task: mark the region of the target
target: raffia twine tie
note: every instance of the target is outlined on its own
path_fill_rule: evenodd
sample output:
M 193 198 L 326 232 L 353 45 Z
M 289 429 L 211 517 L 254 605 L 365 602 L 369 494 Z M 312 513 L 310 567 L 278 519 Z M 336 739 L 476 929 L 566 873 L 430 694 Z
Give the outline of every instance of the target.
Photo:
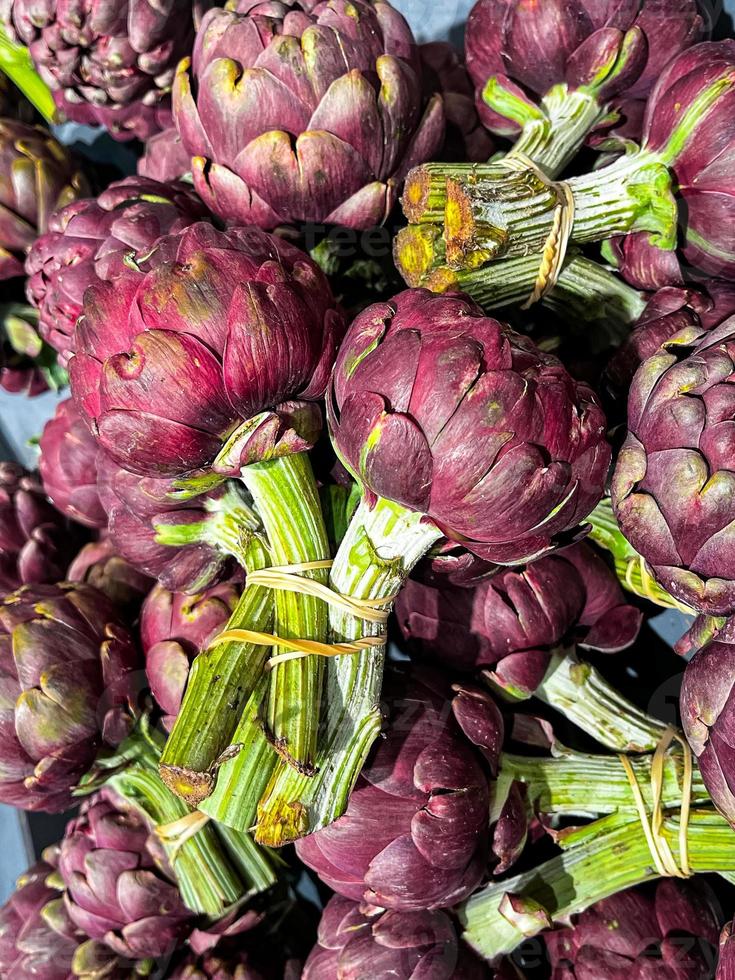
M 668 727 L 658 742 L 651 763 L 652 808 L 649 816 L 641 789 L 629 758 L 622 753 L 619 758 L 629 780 L 646 840 L 658 874 L 663 877 L 689 878 L 693 873 L 689 864 L 688 841 L 688 825 L 690 816 L 693 772 L 692 752 L 686 740 L 674 728 Z M 680 820 L 679 841 L 680 863 L 677 862 L 668 841 L 663 834 L 663 818 L 662 795 L 666 752 L 674 739 L 681 744 L 684 754 L 684 766 Z
M 557 197 L 557 204 L 554 211 L 551 229 L 543 248 L 541 262 L 533 290 L 527 301 L 521 306 L 526 310 L 541 300 L 553 290 L 559 279 L 571 237 L 575 215 L 575 202 L 571 187 L 564 181 L 552 181 L 536 163 L 520 151 L 512 151 L 498 163 L 512 172 L 521 172 L 530 171 L 544 184 L 554 190 Z
M 320 599 L 332 606 L 357 618 L 384 627 L 390 615 L 390 608 L 397 595 L 393 595 L 379 599 L 360 599 L 341 593 L 314 579 L 304 577 L 302 573 L 313 570 L 331 568 L 333 563 L 330 559 L 259 569 L 247 574 L 246 584 L 309 595 Z M 259 645 L 285 648 L 288 652 L 270 657 L 266 665 L 266 670 L 272 670 L 277 664 L 314 655 L 328 657 L 358 653 L 376 646 L 386 645 L 386 634 L 368 636 L 356 640 L 329 644 L 314 640 L 283 638 L 271 633 L 244 629 L 230 629 L 222 632 L 211 641 L 209 648 L 224 642 L 235 641 Z

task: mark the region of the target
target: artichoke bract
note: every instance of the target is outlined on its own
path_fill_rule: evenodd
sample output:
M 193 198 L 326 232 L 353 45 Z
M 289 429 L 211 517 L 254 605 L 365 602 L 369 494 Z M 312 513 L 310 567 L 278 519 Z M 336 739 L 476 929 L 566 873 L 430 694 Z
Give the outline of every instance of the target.
M 0 972 L 3 976 L 20 980 L 34 976 L 50 980 L 67 980 L 71 975 L 72 958 L 79 943 L 79 932 L 65 914 L 60 890 L 48 884 L 47 880 L 55 869 L 43 859 L 27 870 L 18 880 L 15 891 L 0 910 Z
M 39 469 L 44 489 L 58 510 L 70 518 L 91 528 L 104 528 L 107 524 L 107 515 L 101 503 L 97 489 L 97 445 L 86 424 L 80 417 L 72 399 L 68 398 L 58 404 L 54 416 L 45 425 L 39 443 L 40 452 Z
M 144 155 L 138 159 L 137 172 L 141 176 L 165 183 L 179 179 L 191 170 L 191 158 L 184 146 L 175 127 L 171 126 L 150 138 L 146 143 Z
M 605 371 L 605 379 L 608 387 L 616 397 L 627 399 L 628 390 L 636 371 L 642 362 L 652 355 L 667 341 L 681 330 L 691 327 L 710 329 L 717 326 L 735 312 L 735 286 L 725 281 L 709 280 L 703 284 L 703 290 L 693 288 L 663 287 L 650 297 L 642 314 L 634 325 L 630 334 L 614 354 Z
M 553 970 L 553 980 L 622 980 L 655 976 L 659 980 L 699 980 L 711 976 L 719 930 L 715 894 L 701 880 L 684 882 L 668 879 L 657 883 L 653 896 L 639 889 L 630 889 L 607 898 L 574 917 L 572 926 L 543 933 Z
M 444 664 L 460 670 L 472 670 L 480 666 L 492 666 L 495 683 L 521 697 L 529 697 L 542 680 L 550 663 L 553 648 L 564 642 L 609 653 L 624 649 L 635 640 L 643 617 L 639 610 L 626 603 L 616 577 L 590 547 L 582 543 L 541 559 L 518 571 L 507 569 L 472 589 L 454 586 L 436 574 L 428 581 L 409 579 L 396 602 L 396 618 L 405 637 L 418 641 L 421 651 Z
M 295 246 L 257 229 L 236 229 L 223 233 L 202 222 L 159 240 L 153 251 L 139 259 L 139 269 L 128 268 L 113 282 L 97 282 L 85 294 L 84 313 L 76 328 L 76 353 L 70 363 L 71 393 L 104 450 L 120 465 L 137 474 L 168 478 L 212 467 L 219 453 L 218 473 L 238 475 L 243 465 L 309 448 L 317 437 L 321 417 L 316 401 L 323 395 L 344 325 L 325 277 L 317 265 Z
M 735 731 L 732 720 L 735 703 L 735 659 L 735 621 L 731 617 L 716 634 L 696 651 L 686 667 L 680 693 L 680 709 L 683 729 L 696 758 L 707 789 L 715 805 L 726 818 L 735 826 Z M 692 626 L 691 634 L 695 640 L 700 625 L 705 625 L 703 617 Z M 679 644 L 687 642 L 685 637 Z
M 93 0 L 87 3 L 37 3 L 32 0 L 1 0 L 0 17 L 12 38 L 27 46 L 36 69 L 52 91 L 57 105 L 69 118 L 81 123 L 104 126 L 117 140 L 144 139 L 164 128 L 171 121 L 170 94 L 175 67 L 179 59 L 190 52 L 194 34 L 194 3 L 146 0 Z
M 421 978 L 425 980 L 480 980 L 488 976 L 486 968 L 461 942 L 451 919 L 441 911 L 398 912 L 363 907 L 338 895 L 330 900 L 323 911 L 316 945 L 307 959 L 302 976 L 304 980 L 338 980 L 349 977 L 370 977 L 376 980 L 386 980 L 391 977 Z
M 23 257 L 39 234 L 43 233 L 53 212 L 89 192 L 87 183 L 68 150 L 59 143 L 47 129 L 5 118 L 0 120 L 0 280 L 23 274 Z
M 460 541 L 476 555 L 499 564 L 514 564 L 535 559 L 554 547 L 587 516 L 601 498 L 610 458 L 605 417 L 592 390 L 586 384 L 574 381 L 557 358 L 541 352 L 533 343 L 484 313 L 474 302 L 460 295 L 439 296 L 416 288 L 367 309 L 353 322 L 340 351 L 328 394 L 328 415 L 333 441 L 340 458 L 369 494 L 392 500 L 413 511 L 423 512 L 446 536 Z
M 61 513 L 50 504 L 38 479 L 18 464 L 11 462 L 0 462 L 0 596 L 24 584 L 53 583 L 62 579 L 67 566 L 77 549 L 78 539 Z
M 59 847 L 58 869 L 66 888 L 64 900 L 69 917 L 88 936 L 103 942 L 119 955 L 133 960 L 170 955 L 194 925 L 193 913 L 185 907 L 172 874 L 151 834 L 151 829 L 137 812 L 127 806 L 110 790 L 104 789 L 83 803 L 79 816 L 69 823 Z
M 646 232 L 639 232 L 614 241 L 613 248 L 621 274 L 635 286 L 651 290 L 668 285 L 683 285 L 692 272 L 731 280 L 735 274 L 735 252 L 729 232 L 731 216 L 735 211 L 732 183 L 735 128 L 732 121 L 735 102 L 735 40 L 702 43 L 678 55 L 662 72 L 648 101 L 643 130 L 643 160 L 648 156 L 665 161 L 675 179 L 678 200 L 680 242 L 678 250 L 659 249 Z
M 61 362 L 66 364 L 73 351 L 75 325 L 82 312 L 84 291 L 98 280 L 113 281 L 121 275 L 129 252 L 146 252 L 161 236 L 173 234 L 208 215 L 206 209 L 191 188 L 177 181 L 167 184 L 145 177 L 129 177 L 112 184 L 98 197 L 78 200 L 51 215 L 44 233 L 35 241 L 26 259 L 27 287 L 28 300 L 39 308 L 39 333 L 59 353 Z
M 0 746 L 0 801 L 25 809 L 58 812 L 71 806 L 73 789 L 92 764 L 101 745 L 117 745 L 130 731 L 141 679 L 141 663 L 133 639 L 109 601 L 91 586 L 68 584 L 26 587 L 6 596 L 0 607 L 0 678 L 3 694 L 0 722 L 3 737 Z
M 442 675 L 416 671 L 409 675 L 387 672 L 384 690 L 388 711 L 385 740 L 379 743 L 359 776 L 344 814 L 330 825 L 296 842 L 298 856 L 338 893 L 349 898 L 382 907 L 409 910 L 449 907 L 473 892 L 484 875 L 489 853 L 489 778 L 495 769 L 503 739 L 503 720 L 490 695 L 475 688 L 457 688 L 454 696 Z
M 244 502 L 242 491 L 234 481 L 229 481 L 206 493 L 195 495 L 181 491 L 174 479 L 142 478 L 121 468 L 101 453 L 99 458 L 98 483 L 102 503 L 108 515 L 108 535 L 114 550 L 140 570 L 174 591 L 196 593 L 233 576 L 237 566 L 233 556 L 242 558 L 236 529 L 230 527 L 230 518 Z
M 226 582 L 211 587 L 201 594 L 189 595 L 169 591 L 159 584 L 154 587 L 144 601 L 141 613 L 140 632 L 148 679 L 153 697 L 164 713 L 163 726 L 170 728 L 180 708 L 192 660 L 226 625 L 238 601 L 241 591 L 240 583 Z
M 735 405 L 731 376 L 735 354 L 735 322 L 732 317 L 711 331 L 687 330 L 675 335 L 641 365 L 632 383 L 628 403 L 628 435 L 618 458 L 612 481 L 612 503 L 620 529 L 639 554 L 646 560 L 659 584 L 674 597 L 698 611 L 723 616 L 735 610 L 735 550 L 732 545 L 735 522 L 733 455 L 730 436 Z
M 184 60 L 178 68 L 173 91 L 174 116 L 183 144 L 191 154 L 194 185 L 210 209 L 228 221 L 270 228 L 289 222 L 327 222 L 364 230 L 387 218 L 408 169 L 433 157 L 445 137 L 442 98 L 434 96 L 423 106 L 421 68 L 415 41 L 403 17 L 384 0 L 258 2 L 253 0 L 230 0 L 223 9 L 210 10 L 202 19 L 190 65 Z
M 116 553 L 107 535 L 85 545 L 70 564 L 65 576 L 66 580 L 90 585 L 102 592 L 126 617 L 126 621 L 136 620 L 143 600 L 154 584 L 153 580 Z

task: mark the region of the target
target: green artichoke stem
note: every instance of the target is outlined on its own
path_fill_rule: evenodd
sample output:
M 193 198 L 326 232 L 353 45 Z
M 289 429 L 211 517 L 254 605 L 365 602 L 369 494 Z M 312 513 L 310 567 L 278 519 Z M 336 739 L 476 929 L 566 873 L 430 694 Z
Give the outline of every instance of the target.
M 479 955 L 491 960 L 510 952 L 520 943 L 557 923 L 562 924 L 571 916 L 618 892 L 658 877 L 640 820 L 631 820 L 630 816 L 614 815 L 565 833 L 564 852 L 542 864 L 512 878 L 490 884 L 459 906 L 458 915 L 464 930 L 464 937 Z M 698 873 L 735 871 L 735 853 L 733 829 L 720 815 L 708 810 L 692 811 L 688 827 L 688 850 L 691 869 Z M 662 832 L 677 862 L 681 864 L 679 815 L 664 818 Z
M 556 187 L 531 168 L 508 169 L 511 156 L 483 165 L 428 164 L 410 171 L 402 201 L 409 222 L 438 224 L 442 227 L 447 266 L 455 270 L 476 268 L 491 261 L 537 254 L 539 261 L 552 232 L 560 197 Z M 637 232 L 648 232 L 656 246 L 669 249 L 676 245 L 677 211 L 669 169 L 655 155 L 636 149 L 600 170 L 567 180 L 575 204 L 571 240 L 579 244 Z
M 381 728 L 380 697 L 385 650 L 381 644 L 362 652 L 328 658 L 326 712 L 323 720 L 316 760 L 317 775 L 308 778 L 282 763 L 277 767 L 259 807 L 256 839 L 265 845 L 280 846 L 331 823 L 344 811 L 351 789 Z M 335 557 L 329 582 L 334 590 L 357 599 L 385 599 L 388 606 L 415 564 L 442 534 L 420 514 L 381 497 L 372 505 L 363 497 Z M 330 634 L 335 643 L 381 634 L 385 629 L 330 606 Z
M 59 114 L 51 91 L 35 70 L 27 48 L 12 42 L 0 26 L 0 68 L 46 120 L 50 125 L 59 122 Z
M 579 660 L 572 652 L 558 651 L 553 655 L 544 679 L 534 692 L 536 697 L 559 711 L 568 719 L 603 745 L 618 752 L 648 752 L 654 749 L 666 730 L 666 724 L 648 715 L 617 691 L 594 666 Z
M 591 527 L 589 538 L 613 556 L 616 574 L 623 588 L 664 608 L 678 610 L 688 615 L 695 615 L 695 610 L 670 595 L 654 578 L 642 556 L 638 554 L 621 532 L 614 515 L 610 497 L 604 497 L 587 519 Z
M 569 250 L 555 286 L 542 300 L 544 305 L 572 324 L 582 324 L 599 332 L 604 346 L 616 346 L 623 342 L 647 306 L 645 295 L 631 287 L 604 266 Z M 538 255 L 489 263 L 479 268 L 455 271 L 443 264 L 443 253 L 441 247 L 426 253 L 426 259 L 419 262 L 421 270 L 417 279 L 412 276 L 416 268 L 415 233 L 419 236 L 423 249 L 427 229 L 435 226 L 415 225 L 401 230 L 396 238 L 395 251 L 397 265 L 409 285 L 426 287 L 435 292 L 460 291 L 467 293 L 487 312 L 526 302 L 533 291 L 539 271 Z M 429 238 L 429 250 L 441 241 L 439 230 L 436 239 Z
M 216 784 L 211 794 L 199 804 L 199 809 L 220 823 L 241 832 L 251 831 L 256 825 L 258 804 L 265 791 L 279 758 L 265 735 L 259 712 L 268 692 L 269 678 L 264 673 L 246 705 L 237 728 L 232 738 L 233 744 L 239 746 L 239 751 L 221 765 L 217 774 Z
M 244 492 L 231 481 L 226 485 L 225 493 L 207 499 L 205 505 L 208 515 L 202 522 L 183 524 L 156 524 L 156 541 L 170 547 L 180 547 L 204 542 L 216 549 L 235 558 L 241 566 L 247 569 L 257 560 L 259 543 L 253 539 L 260 539 L 260 547 L 267 547 L 267 540 L 261 519 L 245 499 Z
M 250 859 L 248 852 L 244 852 L 238 862 L 239 868 L 229 859 L 218 837 L 214 824 L 208 824 L 180 845 L 164 842 L 162 845 L 179 886 L 184 903 L 195 912 L 212 916 L 220 916 L 228 906 L 237 901 L 250 889 L 251 883 L 241 877 L 241 870 L 245 870 Z M 128 803 L 140 811 L 155 825 L 170 823 L 185 817 L 191 812 L 186 804 L 162 783 L 155 768 L 133 765 L 111 777 L 107 784 Z M 258 880 L 262 880 L 263 872 L 261 862 L 265 859 L 261 855 L 255 865 Z
M 251 493 L 268 535 L 273 565 L 288 565 L 326 560 L 331 556 L 318 491 L 308 455 L 302 452 L 243 467 L 241 478 Z M 313 775 L 324 668 L 323 657 L 306 656 L 277 664 L 271 672 L 264 722 L 269 739 L 278 753 L 287 763 L 308 776 Z M 275 635 L 288 639 L 304 639 L 326 642 L 328 623 L 327 604 L 321 599 L 295 591 L 275 590 Z M 300 572 L 303 579 L 313 579 L 325 585 L 328 580 L 328 568 Z M 284 648 L 276 647 L 275 653 L 284 652 Z
M 549 178 L 554 179 L 562 173 L 580 150 L 589 134 L 607 115 L 607 108 L 599 103 L 596 97 L 584 89 L 571 89 L 564 82 L 551 88 L 541 101 L 539 114 L 529 113 L 523 121 L 521 133 L 510 152 L 522 152 L 537 164 Z M 504 115 L 508 114 L 508 98 L 515 98 L 500 85 L 495 78 L 490 78 L 483 92 L 483 100 L 492 108 Z
M 214 792 L 200 804 L 200 809 L 221 823 L 243 831 L 253 828 L 257 819 L 257 805 L 264 793 L 277 761 L 277 756 L 265 737 L 259 716 L 259 706 L 262 700 L 267 682 L 264 677 L 261 690 L 257 688 L 245 709 L 232 741 L 241 746 L 240 752 L 220 767 Z M 350 491 L 330 484 L 322 490 L 322 507 L 330 539 L 336 544 L 343 539 L 359 500 L 355 484 Z
M 182 705 L 161 757 L 160 768 L 161 777 L 172 790 L 195 807 L 212 792 L 222 755 L 226 755 L 243 710 L 262 674 L 270 652 L 269 647 L 248 643 L 227 641 L 200 652 L 192 664 Z M 274 604 L 272 591 L 262 586 L 247 586 L 227 625 L 227 629 L 244 628 L 267 632 L 273 626 Z M 248 542 L 248 571 L 271 565 L 270 554 L 259 535 L 253 535 Z
M 537 757 L 503 753 L 500 766 L 503 777 L 525 783 L 529 800 L 535 813 L 592 818 L 617 813 L 637 814 L 637 804 L 625 769 L 617 756 L 584 754 L 554 747 L 554 757 Z M 684 782 L 684 756 L 682 747 L 676 743 L 666 752 L 663 770 L 661 805 L 667 809 L 678 809 L 681 805 Z M 653 804 L 651 781 L 652 753 L 629 757 L 646 805 L 650 809 Z M 691 800 L 693 805 L 707 804 L 710 800 L 699 770 L 695 765 L 692 777 Z

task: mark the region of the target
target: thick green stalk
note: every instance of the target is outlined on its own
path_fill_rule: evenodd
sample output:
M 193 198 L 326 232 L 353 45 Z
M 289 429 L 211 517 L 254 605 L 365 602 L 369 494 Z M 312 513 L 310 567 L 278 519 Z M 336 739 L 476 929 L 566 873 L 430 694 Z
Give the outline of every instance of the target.
M 464 929 L 464 937 L 479 954 L 489 960 L 510 952 L 522 942 L 613 894 L 658 877 L 641 823 L 616 814 L 567 834 L 564 852 L 539 866 L 506 880 L 494 883 L 476 893 L 459 907 L 458 914 Z M 690 867 L 696 872 L 732 872 L 735 868 L 735 837 L 729 824 L 718 814 L 706 810 L 693 812 L 687 829 Z M 673 816 L 664 820 L 662 832 L 676 859 L 680 864 L 679 817 Z
M 670 595 L 654 578 L 644 559 L 630 544 L 621 532 L 614 515 L 610 498 L 606 496 L 586 519 L 592 527 L 589 538 L 613 556 L 616 574 L 622 586 L 628 591 L 665 608 L 676 609 L 689 615 L 694 615 L 694 610 Z
M 619 752 L 641 752 L 652 751 L 663 736 L 667 726 L 662 722 L 648 715 L 613 688 L 593 665 L 579 661 L 572 653 L 562 651 L 554 654 L 544 679 L 534 692 L 536 697 L 558 710 L 567 718 L 603 745 Z
M 500 161 L 474 166 L 431 163 L 414 169 L 408 176 L 403 197 L 404 212 L 411 223 L 441 226 L 447 265 L 454 270 L 471 269 L 495 260 L 542 253 L 553 229 L 556 209 L 561 200 L 557 189 L 534 170 L 528 168 L 508 169 L 512 154 Z M 677 211 L 669 170 L 654 153 L 636 150 L 601 169 L 566 181 L 575 203 L 571 240 L 578 243 L 602 241 L 616 235 L 647 231 L 662 248 L 672 248 L 676 245 Z
M 489 263 L 478 268 L 453 270 L 444 264 L 445 256 L 440 227 L 431 225 L 413 225 L 401 230 L 394 241 L 394 254 L 396 265 L 409 286 L 425 286 L 435 292 L 458 291 L 466 292 L 487 311 L 525 303 L 531 296 L 539 273 L 540 261 L 538 254 Z M 646 307 L 646 296 L 629 286 L 618 276 L 603 266 L 571 250 L 566 258 L 555 286 L 543 299 L 543 304 L 574 325 L 587 324 L 601 331 L 604 339 L 616 346 L 623 341 Z
M 538 814 L 584 817 L 596 817 L 616 813 L 637 813 L 637 805 L 628 776 L 619 758 L 614 756 L 584 754 L 563 749 L 552 757 L 523 756 L 505 752 L 501 757 L 500 770 L 505 780 L 517 780 L 527 785 L 529 801 Z M 684 786 L 684 752 L 677 743 L 666 752 L 663 769 L 661 804 L 666 809 L 680 809 Z M 653 806 L 651 779 L 652 753 L 628 757 L 648 810 Z M 707 804 L 710 799 L 699 771 L 695 765 L 692 777 L 691 800 L 694 805 Z
M 164 523 L 155 525 L 156 541 L 170 547 L 182 547 L 204 543 L 221 552 L 232 556 L 245 568 L 258 566 L 259 554 L 253 550 L 259 546 L 254 538 L 266 543 L 262 522 L 246 498 L 245 491 L 235 481 L 227 480 L 223 494 L 206 497 L 204 506 L 207 514 L 201 521 L 183 524 L 172 524 Z
M 193 662 L 181 709 L 162 754 L 160 767 L 161 777 L 173 791 L 195 807 L 212 792 L 221 755 L 227 750 L 239 722 L 242 711 L 263 672 L 271 648 L 249 643 L 227 641 L 200 652 Z M 271 630 L 273 623 L 274 607 L 272 591 L 262 586 L 247 586 L 228 623 L 227 629 L 245 628 L 262 631 Z M 270 565 L 270 553 L 260 537 L 255 534 L 248 543 L 248 571 Z
M 200 803 L 199 809 L 219 823 L 243 832 L 253 830 L 257 817 L 257 807 L 279 759 L 273 747 L 266 737 L 260 718 L 260 708 L 267 694 L 269 679 L 264 673 L 246 706 L 232 740 L 238 751 L 219 768 L 215 786 L 211 795 Z
M 243 467 L 242 479 L 252 495 L 268 536 L 273 565 L 287 565 L 326 560 L 330 556 L 328 540 L 315 479 L 307 453 L 299 453 Z M 308 776 L 313 775 L 324 668 L 322 657 L 308 656 L 278 664 L 272 669 L 264 721 L 268 737 L 281 757 L 291 766 Z M 306 639 L 325 642 L 328 624 L 327 606 L 323 600 L 295 591 L 275 590 L 275 634 L 286 639 Z M 302 577 L 326 584 L 329 572 L 326 568 L 302 572 Z
M 276 846 L 296 839 L 332 822 L 343 812 L 351 790 L 382 724 L 379 704 L 385 651 L 383 645 L 361 652 L 328 659 L 326 713 L 321 730 L 316 761 L 318 772 L 310 779 L 281 763 L 276 769 L 258 811 L 256 840 Z M 334 590 L 357 599 L 390 599 L 397 593 L 411 569 L 442 534 L 419 514 L 379 497 L 372 507 L 363 498 L 334 559 L 330 583 Z M 330 606 L 330 631 L 333 641 L 342 642 L 382 633 L 385 629 Z
M 12 42 L 0 26 L 0 68 L 11 80 L 46 120 L 50 125 L 59 121 L 59 114 L 50 90 L 35 70 L 27 48 Z
M 513 147 L 513 152 L 522 152 L 542 168 L 549 178 L 555 178 L 564 171 L 583 145 L 588 135 L 606 116 L 607 106 L 601 106 L 595 95 L 583 89 L 569 89 L 566 84 L 556 85 L 546 94 L 535 112 L 528 106 L 500 85 L 495 78 L 490 78 L 483 92 L 483 99 L 489 106 L 502 114 L 522 121 L 522 130 Z M 520 118 L 517 111 L 522 107 Z
M 274 853 L 256 843 L 250 833 L 238 831 L 220 823 L 215 823 L 216 833 L 230 858 L 246 885 L 250 894 L 262 892 L 273 886 L 279 880 L 275 868 L 277 863 L 281 863 Z

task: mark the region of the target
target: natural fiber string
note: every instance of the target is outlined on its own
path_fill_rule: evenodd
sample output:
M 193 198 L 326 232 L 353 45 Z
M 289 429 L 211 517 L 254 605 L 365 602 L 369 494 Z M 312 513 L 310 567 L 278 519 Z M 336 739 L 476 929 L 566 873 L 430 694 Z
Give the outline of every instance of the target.
M 566 255 L 574 223 L 575 209 L 575 201 L 571 187 L 565 181 L 552 181 L 535 162 L 520 151 L 512 151 L 499 163 L 504 167 L 515 172 L 531 171 L 547 186 L 553 189 L 557 197 L 557 204 L 554 210 L 552 227 L 542 250 L 542 258 L 533 291 L 521 308 L 528 309 L 547 295 L 556 286 Z
M 360 619 L 382 626 L 387 622 L 395 595 L 374 600 L 368 599 L 361 600 L 338 592 L 315 580 L 302 577 L 301 572 L 332 567 L 332 559 L 327 559 L 282 566 L 273 566 L 248 573 L 247 584 L 311 595 Z M 224 642 L 244 642 L 265 646 L 281 646 L 290 651 L 270 658 L 264 668 L 269 671 L 277 664 L 314 655 L 329 657 L 357 653 L 376 646 L 383 646 L 387 643 L 385 635 L 370 636 L 346 642 L 329 644 L 307 639 L 287 639 L 270 633 L 245 629 L 227 629 L 210 641 L 209 648 Z
M 381 625 L 386 623 L 390 614 L 390 605 L 397 596 L 393 595 L 379 599 L 358 599 L 338 592 L 329 586 L 312 579 L 303 577 L 298 573 L 316 568 L 329 568 L 332 564 L 331 560 L 282 566 L 274 566 L 257 570 L 248 574 L 247 583 L 254 585 L 259 585 L 273 589 L 296 592 L 313 596 L 362 620 Z
M 385 646 L 386 636 L 371 636 L 347 642 L 328 644 L 312 640 L 283 638 L 271 633 L 242 629 L 231 629 L 219 634 L 208 647 L 224 642 L 244 642 L 264 646 L 283 646 L 292 652 L 271 657 L 266 664 L 266 670 L 271 670 L 276 664 L 313 655 L 329 657 L 355 653 L 377 646 Z
M 651 763 L 652 810 L 649 816 L 640 786 L 629 758 L 622 753 L 619 758 L 629 780 L 645 837 L 658 874 L 663 877 L 689 878 L 693 873 L 689 864 L 688 845 L 688 825 L 690 816 L 693 768 L 691 748 L 675 729 L 668 727 L 658 742 Z M 666 753 L 673 740 L 677 740 L 683 747 L 684 763 L 679 838 L 680 866 L 676 861 L 670 846 L 662 832 L 663 822 L 662 794 Z

